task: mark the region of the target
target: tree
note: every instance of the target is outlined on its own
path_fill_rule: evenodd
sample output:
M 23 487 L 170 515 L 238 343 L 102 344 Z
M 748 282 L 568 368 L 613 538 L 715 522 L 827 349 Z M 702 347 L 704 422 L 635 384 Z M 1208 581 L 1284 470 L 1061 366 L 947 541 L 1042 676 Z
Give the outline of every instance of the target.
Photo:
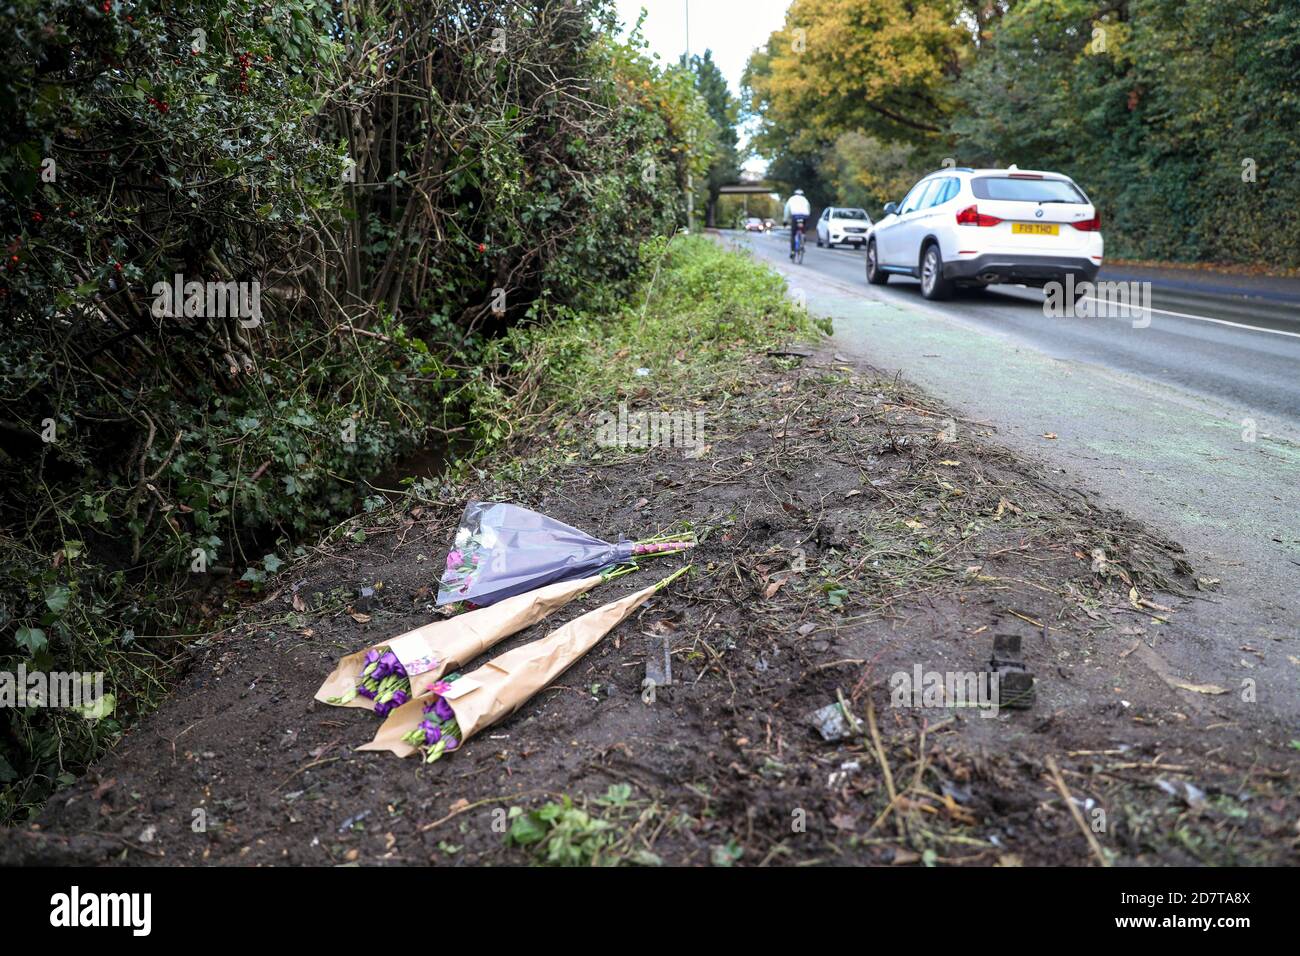
M 765 50 L 751 58 L 747 78 L 752 94 L 750 106 L 760 117 L 760 136 L 788 140 L 783 131 L 808 128 L 824 143 L 853 128 L 891 140 L 923 141 L 943 135 L 945 122 L 955 105 L 950 82 L 960 75 L 962 63 L 974 48 L 975 36 L 972 26 L 961 21 L 966 5 L 954 0 L 798 0 L 790 6 L 784 26 L 772 34 Z
M 740 172 L 737 125 L 740 102 L 730 91 L 726 79 L 713 60 L 711 50 L 706 50 L 702 56 L 694 55 L 688 64 L 684 55 L 681 60 L 694 76 L 697 91 L 707 105 L 708 113 L 718 128 L 716 157 L 709 168 L 704 186 L 707 197 L 707 225 L 712 227 L 716 226 L 716 215 L 720 188 L 736 181 Z

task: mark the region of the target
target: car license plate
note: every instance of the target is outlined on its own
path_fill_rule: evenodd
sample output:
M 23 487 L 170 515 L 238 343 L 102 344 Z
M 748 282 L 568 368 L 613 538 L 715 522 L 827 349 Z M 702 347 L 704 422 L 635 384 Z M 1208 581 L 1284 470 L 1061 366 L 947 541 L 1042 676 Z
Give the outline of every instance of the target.
M 1059 234 L 1059 224 L 1037 223 L 1012 223 L 1012 234 L 1045 235 L 1055 236 Z

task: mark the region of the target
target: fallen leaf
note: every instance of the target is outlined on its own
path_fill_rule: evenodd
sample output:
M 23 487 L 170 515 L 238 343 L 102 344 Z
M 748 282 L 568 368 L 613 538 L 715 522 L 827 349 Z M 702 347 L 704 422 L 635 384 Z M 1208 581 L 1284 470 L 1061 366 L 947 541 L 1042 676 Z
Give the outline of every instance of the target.
M 789 578 L 783 577 L 769 583 L 764 592 L 765 599 L 773 597 L 776 593 L 786 582 Z
M 351 618 L 358 623 L 364 624 L 371 621 L 371 616 L 367 614 L 355 612 L 350 614 Z
M 1226 689 L 1212 684 L 1191 684 L 1174 680 L 1173 685 L 1178 688 L 1198 693 L 1210 695 L 1221 695 L 1230 692 Z

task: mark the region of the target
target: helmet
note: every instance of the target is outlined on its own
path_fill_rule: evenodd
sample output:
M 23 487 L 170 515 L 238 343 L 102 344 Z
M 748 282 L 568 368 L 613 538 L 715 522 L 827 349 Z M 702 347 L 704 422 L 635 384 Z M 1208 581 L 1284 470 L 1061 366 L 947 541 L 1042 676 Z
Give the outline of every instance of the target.
M 794 191 L 794 195 L 799 196 L 803 196 L 805 192 L 801 189 L 797 189 Z

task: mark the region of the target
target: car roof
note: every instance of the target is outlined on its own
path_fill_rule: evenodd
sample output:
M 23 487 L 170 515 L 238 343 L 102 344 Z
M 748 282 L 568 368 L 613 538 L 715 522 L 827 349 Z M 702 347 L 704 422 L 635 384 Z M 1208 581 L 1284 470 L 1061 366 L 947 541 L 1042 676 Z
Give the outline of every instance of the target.
M 928 174 L 925 178 L 932 176 L 957 173 L 969 176 L 1002 175 L 1006 176 L 1019 175 L 1072 181 L 1067 175 L 1051 171 L 1013 168 L 982 168 L 960 167 L 947 167 Z

